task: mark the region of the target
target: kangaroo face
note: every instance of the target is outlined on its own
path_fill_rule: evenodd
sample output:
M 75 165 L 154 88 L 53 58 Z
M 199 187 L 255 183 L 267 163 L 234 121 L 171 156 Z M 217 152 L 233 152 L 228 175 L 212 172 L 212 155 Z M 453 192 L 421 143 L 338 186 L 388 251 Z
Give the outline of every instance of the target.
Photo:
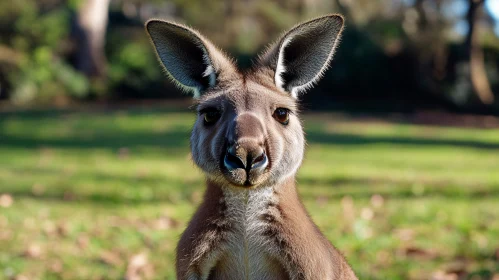
M 169 74 L 180 87 L 193 92 L 197 102 L 197 118 L 192 131 L 191 140 L 191 149 L 194 162 L 204 171 L 208 178 L 222 185 L 230 185 L 240 187 L 255 187 L 274 184 L 295 174 L 301 163 L 303 156 L 305 140 L 297 109 L 297 98 L 299 94 L 312 86 L 322 75 L 331 59 L 343 26 L 342 16 L 330 15 L 301 24 L 292 29 L 264 53 L 252 69 L 246 72 L 240 72 L 230 60 L 197 32 L 181 25 L 157 20 L 149 21 L 146 26 L 161 62 Z
M 242 76 L 230 86 L 207 94 L 202 97 L 198 106 L 198 116 L 192 132 L 191 145 L 193 158 L 197 165 L 201 167 L 211 179 L 221 183 L 229 183 L 233 185 L 249 187 L 264 184 L 274 184 L 279 180 L 295 173 L 301 162 L 304 148 L 304 138 L 297 111 L 296 100 L 289 95 L 278 91 L 273 87 L 265 87 L 256 77 Z

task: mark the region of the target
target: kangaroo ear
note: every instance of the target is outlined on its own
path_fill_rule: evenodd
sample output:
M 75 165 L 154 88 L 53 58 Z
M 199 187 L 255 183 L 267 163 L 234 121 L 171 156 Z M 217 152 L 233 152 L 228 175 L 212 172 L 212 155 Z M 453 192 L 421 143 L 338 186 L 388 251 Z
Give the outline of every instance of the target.
M 292 96 L 296 98 L 300 92 L 304 91 L 309 88 L 322 77 L 332 58 L 341 33 L 344 25 L 343 17 L 339 15 L 327 15 L 329 16 L 320 17 L 298 25 L 289 31 L 275 44 L 270 47 L 267 52 L 260 57 L 260 65 L 270 67 L 273 71 L 275 84 L 284 91 L 289 92 Z
M 210 42 L 202 37 L 199 33 L 187 27 L 177 24 L 160 20 L 151 20 L 146 23 L 146 29 L 156 50 L 159 59 L 167 72 L 180 87 L 187 90 L 193 90 L 196 98 L 208 89 L 215 86 L 219 75 L 224 67 L 232 67 L 232 63 Z

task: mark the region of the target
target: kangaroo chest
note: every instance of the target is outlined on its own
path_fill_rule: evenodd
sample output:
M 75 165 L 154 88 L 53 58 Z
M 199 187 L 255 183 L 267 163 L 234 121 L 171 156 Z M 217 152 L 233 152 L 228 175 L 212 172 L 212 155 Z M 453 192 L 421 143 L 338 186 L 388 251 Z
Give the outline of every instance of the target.
M 224 195 L 223 199 L 226 207 L 223 215 L 228 219 L 232 229 L 229 235 L 221 253 L 220 258 L 211 275 L 213 279 L 283 279 L 281 275 L 285 275 L 283 266 L 280 262 L 277 253 L 278 250 L 266 233 L 271 225 L 269 221 L 274 221 L 279 218 L 279 214 L 275 207 L 278 203 L 278 198 L 273 189 L 270 187 L 253 190 L 236 190 L 232 189 L 224 190 Z

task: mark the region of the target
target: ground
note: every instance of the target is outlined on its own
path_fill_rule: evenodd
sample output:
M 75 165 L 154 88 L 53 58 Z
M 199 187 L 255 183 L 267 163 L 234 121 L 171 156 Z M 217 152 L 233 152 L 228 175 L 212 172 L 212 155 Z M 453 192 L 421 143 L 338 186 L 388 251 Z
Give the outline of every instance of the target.
M 63 111 L 50 110 L 0 113 L 0 279 L 141 279 L 174 279 L 174 249 L 179 236 L 202 197 L 203 177 L 190 160 L 188 143 L 189 131 L 195 115 L 191 112 L 138 108 L 117 110 Z M 343 252 L 361 279 L 459 279 L 499 279 L 499 131 L 491 129 L 444 127 L 353 117 L 342 114 L 309 114 L 304 116 L 308 142 L 306 157 L 298 177 L 300 194 L 313 219 L 330 240 Z

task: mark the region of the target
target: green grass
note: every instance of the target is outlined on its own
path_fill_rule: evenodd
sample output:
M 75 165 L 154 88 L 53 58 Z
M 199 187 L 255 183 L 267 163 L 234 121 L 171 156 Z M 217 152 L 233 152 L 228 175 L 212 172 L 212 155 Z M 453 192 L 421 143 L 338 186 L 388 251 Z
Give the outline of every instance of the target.
M 0 195 L 4 194 L 0 209 L 0 280 L 24 276 L 28 279 L 122 279 L 135 271 L 147 279 L 174 279 L 174 250 L 178 238 L 200 200 L 203 192 L 203 177 L 189 159 L 188 137 L 194 115 L 188 112 L 177 112 L 160 109 L 148 110 L 136 109 L 104 112 L 64 112 L 34 111 L 0 114 Z M 467 279 L 491 279 L 499 270 L 499 131 L 421 126 L 381 122 L 368 122 L 330 115 L 305 115 L 305 121 L 308 143 L 306 157 L 298 178 L 301 196 L 313 219 L 327 236 L 347 257 L 360 279 L 428 279 L 437 272 L 457 271 Z M 140 253 L 148 257 L 144 266 L 130 265 L 132 258 Z M 7 202 L 9 195 L 14 199 L 11 205 Z

